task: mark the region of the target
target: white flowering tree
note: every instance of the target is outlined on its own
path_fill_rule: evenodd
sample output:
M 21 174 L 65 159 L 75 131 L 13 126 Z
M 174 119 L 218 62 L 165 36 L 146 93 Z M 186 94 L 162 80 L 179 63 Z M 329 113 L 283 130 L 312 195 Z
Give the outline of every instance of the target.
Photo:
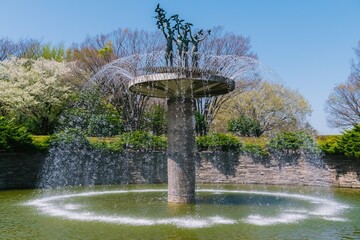
M 69 80 L 70 74 L 70 69 L 66 63 L 58 62 L 51 60 L 39 59 L 35 60 L 20 58 L 12 58 L 0 62 L 0 115 L 8 115 L 20 119 L 25 119 L 27 123 L 31 122 L 31 126 L 37 134 L 48 134 L 51 130 L 54 122 L 63 109 L 64 104 L 69 98 L 73 91 Z

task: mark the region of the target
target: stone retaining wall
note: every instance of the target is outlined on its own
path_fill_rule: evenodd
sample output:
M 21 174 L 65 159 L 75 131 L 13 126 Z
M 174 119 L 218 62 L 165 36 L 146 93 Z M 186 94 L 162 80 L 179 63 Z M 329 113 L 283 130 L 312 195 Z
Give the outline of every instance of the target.
M 313 164 L 301 158 L 298 159 L 290 164 L 288 163 L 279 164 L 279 161 L 275 160 L 266 161 L 252 157 L 246 156 L 240 156 L 239 158 L 228 153 L 203 153 L 200 163 L 197 170 L 197 183 L 221 183 L 244 184 L 261 184 L 284 185 L 326 186 L 331 186 L 353 188 L 360 188 L 360 161 L 345 159 L 341 157 L 336 157 L 323 159 L 323 162 Z
M 330 186 L 354 188 L 360 188 L 360 161 L 345 159 L 339 156 L 325 159 L 322 163 L 312 164 L 302 158 L 297 159 L 290 164 L 286 163 L 279 164 L 276 159 L 270 160 L 266 160 L 248 156 L 238 156 L 233 153 L 218 153 L 202 152 L 196 162 L 196 183 L 247 184 L 297 185 L 322 186 Z M 111 163 L 105 163 L 113 166 L 122 165 L 117 175 L 120 176 L 109 181 L 109 178 L 101 179 L 101 176 L 107 176 L 108 168 L 104 165 L 97 171 L 103 171 L 95 174 L 100 177 L 96 180 L 95 184 L 118 184 L 141 183 L 163 183 L 167 181 L 166 153 L 132 153 L 126 155 L 126 158 L 116 159 L 111 159 Z M 0 153 L 0 189 L 12 189 L 35 188 L 38 181 L 41 169 L 47 154 L 4 153 Z M 113 172 L 115 167 L 111 167 Z
M 41 153 L 34 154 L 20 153 L 0 153 L 0 189 L 14 189 L 33 188 L 35 187 L 43 164 L 47 154 Z

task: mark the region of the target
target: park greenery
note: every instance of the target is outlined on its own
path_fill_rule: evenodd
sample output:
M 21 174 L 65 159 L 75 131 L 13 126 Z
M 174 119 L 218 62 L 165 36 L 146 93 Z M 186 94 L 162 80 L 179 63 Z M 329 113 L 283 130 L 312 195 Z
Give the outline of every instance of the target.
M 83 42 L 66 49 L 61 45 L 53 45 L 33 39 L 23 39 L 17 42 L 4 38 L 0 38 L 0 152 L 19 151 L 43 151 L 60 141 L 70 140 L 75 136 L 85 136 L 88 146 L 116 151 L 164 151 L 167 145 L 165 136 L 167 132 L 166 111 L 166 101 L 133 94 L 127 90 L 126 85 L 122 83 L 115 88 L 109 80 L 103 84 L 91 82 L 91 77 L 105 65 L 113 60 L 135 54 L 162 50 L 165 43 L 160 32 L 150 32 L 138 30 L 120 29 L 111 33 L 89 37 Z M 329 116 L 328 121 L 331 126 L 344 128 L 343 134 L 336 136 L 318 136 L 306 119 L 311 113 L 311 107 L 304 97 L 298 92 L 278 83 L 271 82 L 266 79 L 246 79 L 237 83 L 235 91 L 225 96 L 198 99 L 194 101 L 196 138 L 198 151 L 233 151 L 261 156 L 269 156 L 273 151 L 290 153 L 297 152 L 308 152 L 312 149 L 321 149 L 326 155 L 344 155 L 351 158 L 360 159 L 360 41 L 355 49 L 356 58 L 352 62 L 349 79 L 335 88 L 326 105 Z M 222 28 L 216 26 L 200 45 L 199 52 L 211 52 L 217 55 L 237 55 L 257 59 L 258 57 L 251 49 L 250 39 L 242 36 L 224 32 Z

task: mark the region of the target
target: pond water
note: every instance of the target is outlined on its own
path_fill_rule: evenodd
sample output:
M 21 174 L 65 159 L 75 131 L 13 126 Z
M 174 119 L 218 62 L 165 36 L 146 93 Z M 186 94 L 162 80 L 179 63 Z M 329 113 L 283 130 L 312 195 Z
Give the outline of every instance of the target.
M 85 187 L 69 188 L 55 191 L 25 190 L 0 191 L 0 239 L 360 239 L 360 189 L 353 189 L 244 185 L 198 185 L 197 190 L 197 205 L 169 205 L 166 201 L 167 194 L 165 185 L 133 185 Z

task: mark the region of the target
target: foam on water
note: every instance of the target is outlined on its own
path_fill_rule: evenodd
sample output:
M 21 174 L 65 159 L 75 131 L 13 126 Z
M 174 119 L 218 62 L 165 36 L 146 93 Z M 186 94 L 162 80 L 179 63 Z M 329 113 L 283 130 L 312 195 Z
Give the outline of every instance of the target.
M 209 217 L 204 217 L 200 216 L 194 217 L 190 216 L 186 217 L 174 217 L 162 218 L 132 217 L 117 215 L 101 215 L 86 211 L 81 211 L 82 204 L 70 204 L 60 205 L 59 201 L 67 199 L 93 196 L 111 194 L 143 193 L 158 192 L 166 192 L 166 190 L 158 189 L 147 189 L 143 190 L 123 190 L 101 191 L 94 191 L 71 194 L 58 195 L 40 198 L 24 203 L 27 205 L 36 207 L 42 213 L 50 216 L 59 217 L 66 219 L 84 221 L 96 221 L 109 223 L 139 226 L 162 225 L 169 224 L 184 228 L 201 228 L 208 227 L 219 224 L 235 224 L 241 222 L 261 226 L 281 224 L 293 224 L 307 219 L 316 218 L 329 221 L 337 221 L 344 222 L 348 219 L 339 216 L 344 210 L 350 207 L 330 199 L 298 194 L 294 194 L 279 192 L 245 191 L 241 190 L 228 190 L 206 189 L 201 189 L 196 192 L 205 192 L 215 194 L 223 194 L 225 193 L 238 194 L 259 195 L 294 199 L 304 201 L 308 203 L 312 206 L 307 209 L 289 208 L 284 209 L 279 213 L 272 216 L 256 214 L 252 214 L 242 219 L 230 219 L 226 217 L 217 215 Z

